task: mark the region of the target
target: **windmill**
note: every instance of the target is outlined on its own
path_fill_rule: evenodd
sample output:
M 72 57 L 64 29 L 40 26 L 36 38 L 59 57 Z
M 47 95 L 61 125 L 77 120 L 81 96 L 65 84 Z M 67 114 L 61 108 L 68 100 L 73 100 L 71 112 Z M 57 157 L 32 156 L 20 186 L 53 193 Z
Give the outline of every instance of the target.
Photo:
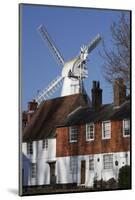
M 38 30 L 43 41 L 47 42 L 50 50 L 57 60 L 60 65 L 62 66 L 62 70 L 61 75 L 57 76 L 48 86 L 48 87 L 38 94 L 38 95 L 35 99 L 38 103 L 39 104 L 44 100 L 48 99 L 62 84 L 62 87 L 61 96 L 65 96 L 74 94 L 85 91 L 84 86 L 84 79 L 88 77 L 88 70 L 86 65 L 88 56 L 91 52 L 97 46 L 101 39 L 101 37 L 99 34 L 86 46 L 82 46 L 80 49 L 79 55 L 70 60 L 65 62 L 63 57 L 58 49 L 54 43 L 47 30 L 43 25 L 38 26 Z

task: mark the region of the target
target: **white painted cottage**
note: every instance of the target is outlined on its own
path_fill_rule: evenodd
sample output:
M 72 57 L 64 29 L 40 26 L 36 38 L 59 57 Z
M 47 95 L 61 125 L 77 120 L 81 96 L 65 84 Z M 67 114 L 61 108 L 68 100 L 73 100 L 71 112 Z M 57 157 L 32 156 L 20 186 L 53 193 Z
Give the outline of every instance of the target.
M 78 94 L 74 94 L 76 95 L 72 95 L 58 98 L 49 100 L 42 102 L 38 108 L 35 101 L 29 103 L 29 109 L 27 113 L 24 113 L 23 122 L 24 126 L 23 141 L 22 147 L 23 159 L 23 185 L 41 185 L 53 183 L 56 183 L 55 167 L 56 159 L 56 128 L 60 123 L 66 119 L 67 115 L 80 106 L 86 106 L 88 101 L 86 95 Z

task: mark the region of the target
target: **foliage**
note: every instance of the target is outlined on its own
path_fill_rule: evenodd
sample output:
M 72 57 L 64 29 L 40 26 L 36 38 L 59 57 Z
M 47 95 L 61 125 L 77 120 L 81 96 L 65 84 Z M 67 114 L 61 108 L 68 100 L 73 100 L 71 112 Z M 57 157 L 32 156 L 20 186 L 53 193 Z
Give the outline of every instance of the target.
M 98 180 L 94 180 L 94 183 L 93 188 L 96 189 L 103 189 L 101 190 L 108 189 L 117 189 L 117 183 L 115 179 L 113 178 L 112 178 L 107 181 L 102 180 L 104 179 Z
M 131 179 L 130 166 L 126 165 L 127 166 L 122 166 L 124 167 L 120 168 L 119 172 L 118 183 L 119 188 L 126 188 L 124 189 L 129 188 L 131 188 Z

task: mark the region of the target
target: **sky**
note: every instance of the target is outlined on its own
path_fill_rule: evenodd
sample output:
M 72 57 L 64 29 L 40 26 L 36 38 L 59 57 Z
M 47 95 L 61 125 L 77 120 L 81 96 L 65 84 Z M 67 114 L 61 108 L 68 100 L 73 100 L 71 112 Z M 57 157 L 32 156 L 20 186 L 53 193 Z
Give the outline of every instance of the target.
M 59 75 L 61 75 L 62 67 L 58 65 L 56 60 L 51 53 L 47 45 L 41 38 L 37 30 L 40 24 L 45 25 L 55 44 L 63 56 L 65 61 L 67 61 L 78 55 L 82 45 L 86 45 L 99 33 L 104 40 L 106 45 L 108 49 L 113 48 L 110 27 L 113 21 L 117 22 L 120 15 L 121 11 L 117 10 L 110 10 L 82 8 L 71 8 L 63 7 L 47 6 L 27 5 L 26 4 L 21 6 L 20 19 L 20 36 L 21 44 L 20 49 L 21 73 L 22 101 L 22 109 L 25 110 L 27 109 L 27 103 L 32 100 L 37 96 L 39 90 L 46 88 L 52 80 L 56 78 Z M 103 103 L 111 103 L 113 100 L 113 95 L 112 86 L 107 83 L 104 78 L 103 73 L 103 68 L 104 60 L 100 57 L 99 52 L 103 52 L 102 42 L 89 54 L 87 66 L 88 68 L 88 78 L 84 82 L 85 88 L 91 99 L 91 95 L 92 81 L 95 80 L 100 81 L 100 85 L 103 90 Z M 60 88 L 51 98 L 60 96 Z

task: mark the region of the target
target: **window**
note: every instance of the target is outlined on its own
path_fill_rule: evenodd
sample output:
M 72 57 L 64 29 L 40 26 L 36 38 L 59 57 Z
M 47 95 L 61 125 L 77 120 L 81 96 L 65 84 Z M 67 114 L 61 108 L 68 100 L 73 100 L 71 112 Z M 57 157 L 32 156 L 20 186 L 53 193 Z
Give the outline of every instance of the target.
M 27 154 L 33 154 L 33 144 L 34 143 L 31 142 L 27 143 Z
M 42 148 L 44 149 L 48 149 L 48 139 L 44 139 L 42 143 Z
M 70 171 L 72 174 L 77 173 L 77 157 L 70 157 Z
M 31 178 L 36 178 L 36 163 L 31 163 Z
M 126 119 L 124 120 L 123 121 L 123 136 L 126 137 L 130 136 L 130 120 Z
M 77 142 L 78 130 L 77 126 L 71 126 L 69 129 L 69 138 L 70 142 Z
M 94 123 L 88 123 L 90 124 L 86 124 L 86 140 L 89 141 L 90 140 L 94 140 Z
M 105 121 L 103 122 L 102 123 L 102 139 L 110 139 L 111 137 L 111 125 L 110 121 Z
M 94 170 L 94 156 L 92 154 L 89 158 L 89 170 Z
M 113 167 L 113 154 L 105 154 L 107 155 L 103 155 L 103 163 L 104 169 L 112 169 Z

